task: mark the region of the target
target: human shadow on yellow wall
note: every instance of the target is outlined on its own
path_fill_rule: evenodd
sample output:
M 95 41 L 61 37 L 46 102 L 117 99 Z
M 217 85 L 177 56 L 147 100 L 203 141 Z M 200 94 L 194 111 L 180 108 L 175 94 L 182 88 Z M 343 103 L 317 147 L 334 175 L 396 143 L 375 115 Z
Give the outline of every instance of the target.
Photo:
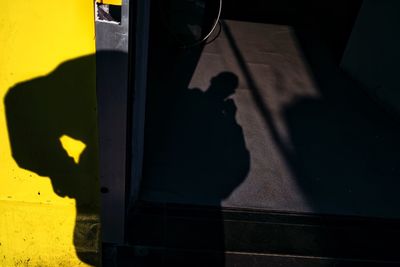
M 98 150 L 96 103 L 95 73 L 96 55 L 90 55 L 64 62 L 48 75 L 19 83 L 9 90 L 4 100 L 12 155 L 19 167 L 36 173 L 40 176 L 49 177 L 54 191 L 58 196 L 76 199 L 77 216 L 73 239 L 78 257 L 84 262 L 95 265 L 98 261 L 100 240 L 99 213 Z M 61 141 L 62 136 L 84 143 L 83 150 L 78 158 L 72 157 Z

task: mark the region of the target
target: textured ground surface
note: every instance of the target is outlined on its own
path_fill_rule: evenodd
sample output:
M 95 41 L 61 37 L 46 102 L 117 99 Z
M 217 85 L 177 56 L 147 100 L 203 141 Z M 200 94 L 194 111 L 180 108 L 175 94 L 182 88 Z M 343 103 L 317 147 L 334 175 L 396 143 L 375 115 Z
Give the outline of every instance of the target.
M 223 206 L 227 207 L 306 212 L 376 216 L 400 216 L 398 187 L 400 174 L 399 139 L 400 129 L 382 110 L 365 96 L 339 69 L 329 58 L 329 52 L 316 36 L 299 35 L 289 26 L 230 21 L 222 23 L 222 31 L 218 38 L 200 51 L 189 51 L 153 58 L 153 69 L 150 73 L 150 85 L 146 132 L 145 173 L 142 190 L 142 199 L 150 201 Z M 239 79 L 236 87 L 235 75 Z M 188 63 L 190 57 L 196 59 Z

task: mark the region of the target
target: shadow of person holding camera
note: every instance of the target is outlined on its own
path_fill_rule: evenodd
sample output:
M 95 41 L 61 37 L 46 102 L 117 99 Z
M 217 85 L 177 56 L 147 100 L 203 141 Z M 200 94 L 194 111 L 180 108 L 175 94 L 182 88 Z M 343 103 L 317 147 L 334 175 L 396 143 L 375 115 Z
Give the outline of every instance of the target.
M 86 263 L 98 265 L 100 247 L 99 193 L 98 154 L 97 110 L 96 97 L 96 55 L 89 55 L 64 62 L 48 75 L 19 83 L 10 89 L 4 99 L 9 137 L 12 151 L 12 155 L 19 167 L 35 173 L 43 177 L 49 177 L 54 191 L 58 196 L 76 199 L 76 222 L 73 237 L 73 241 L 78 257 Z M 111 52 L 105 52 L 116 57 L 126 56 L 121 53 Z

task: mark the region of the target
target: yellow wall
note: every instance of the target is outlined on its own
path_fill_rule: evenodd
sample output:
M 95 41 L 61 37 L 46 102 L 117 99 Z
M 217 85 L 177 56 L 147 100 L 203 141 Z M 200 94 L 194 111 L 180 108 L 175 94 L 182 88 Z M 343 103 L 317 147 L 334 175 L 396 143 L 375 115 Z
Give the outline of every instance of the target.
M 19 83 L 52 73 L 62 62 L 95 52 L 95 39 L 93 1 L 83 0 L 56 1 L 51 0 L 14 0 L 10 1 L 2 1 L 0 16 L 0 100 L 0 158 L 0 266 L 86 266 L 77 256 L 73 242 L 73 237 L 76 215 L 75 198 L 61 197 L 54 192 L 50 179 L 39 175 L 25 166 L 19 167 L 12 154 L 5 112 L 4 100 L 7 93 L 12 87 Z M 63 145 L 67 153 L 76 160 L 72 154 L 82 152 L 84 145 L 80 141 L 64 138 Z M 91 161 L 85 175 L 92 177 L 93 188 L 97 193 L 97 162 Z M 90 76 L 90 90 L 92 98 L 95 99 L 95 78 Z M 92 118 L 91 124 L 95 121 L 95 110 L 92 114 L 86 114 L 85 118 Z M 95 216 L 94 221 L 98 221 L 97 210 L 91 211 Z M 94 62 L 89 65 L 94 73 Z M 69 103 L 72 110 L 75 103 Z M 92 139 L 97 136 L 94 132 Z M 96 145 L 96 140 L 91 140 Z
M 97 0 L 97 2 L 103 4 L 118 5 L 122 5 L 122 0 Z

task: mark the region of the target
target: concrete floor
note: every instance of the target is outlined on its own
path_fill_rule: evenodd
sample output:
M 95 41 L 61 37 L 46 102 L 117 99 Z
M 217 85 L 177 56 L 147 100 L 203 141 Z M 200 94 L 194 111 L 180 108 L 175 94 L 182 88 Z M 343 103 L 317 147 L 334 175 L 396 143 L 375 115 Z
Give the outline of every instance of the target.
M 340 70 L 337 63 L 332 60 L 328 44 L 319 39 L 318 35 L 295 31 L 291 26 L 232 21 L 223 21 L 221 34 L 212 42 L 201 49 L 168 52 L 168 49 L 156 47 L 151 60 L 146 132 L 144 177 L 142 184 L 141 199 L 147 201 L 219 206 L 223 207 L 350 215 L 389 217 L 400 217 L 398 189 L 400 172 L 400 129 L 396 123 Z

